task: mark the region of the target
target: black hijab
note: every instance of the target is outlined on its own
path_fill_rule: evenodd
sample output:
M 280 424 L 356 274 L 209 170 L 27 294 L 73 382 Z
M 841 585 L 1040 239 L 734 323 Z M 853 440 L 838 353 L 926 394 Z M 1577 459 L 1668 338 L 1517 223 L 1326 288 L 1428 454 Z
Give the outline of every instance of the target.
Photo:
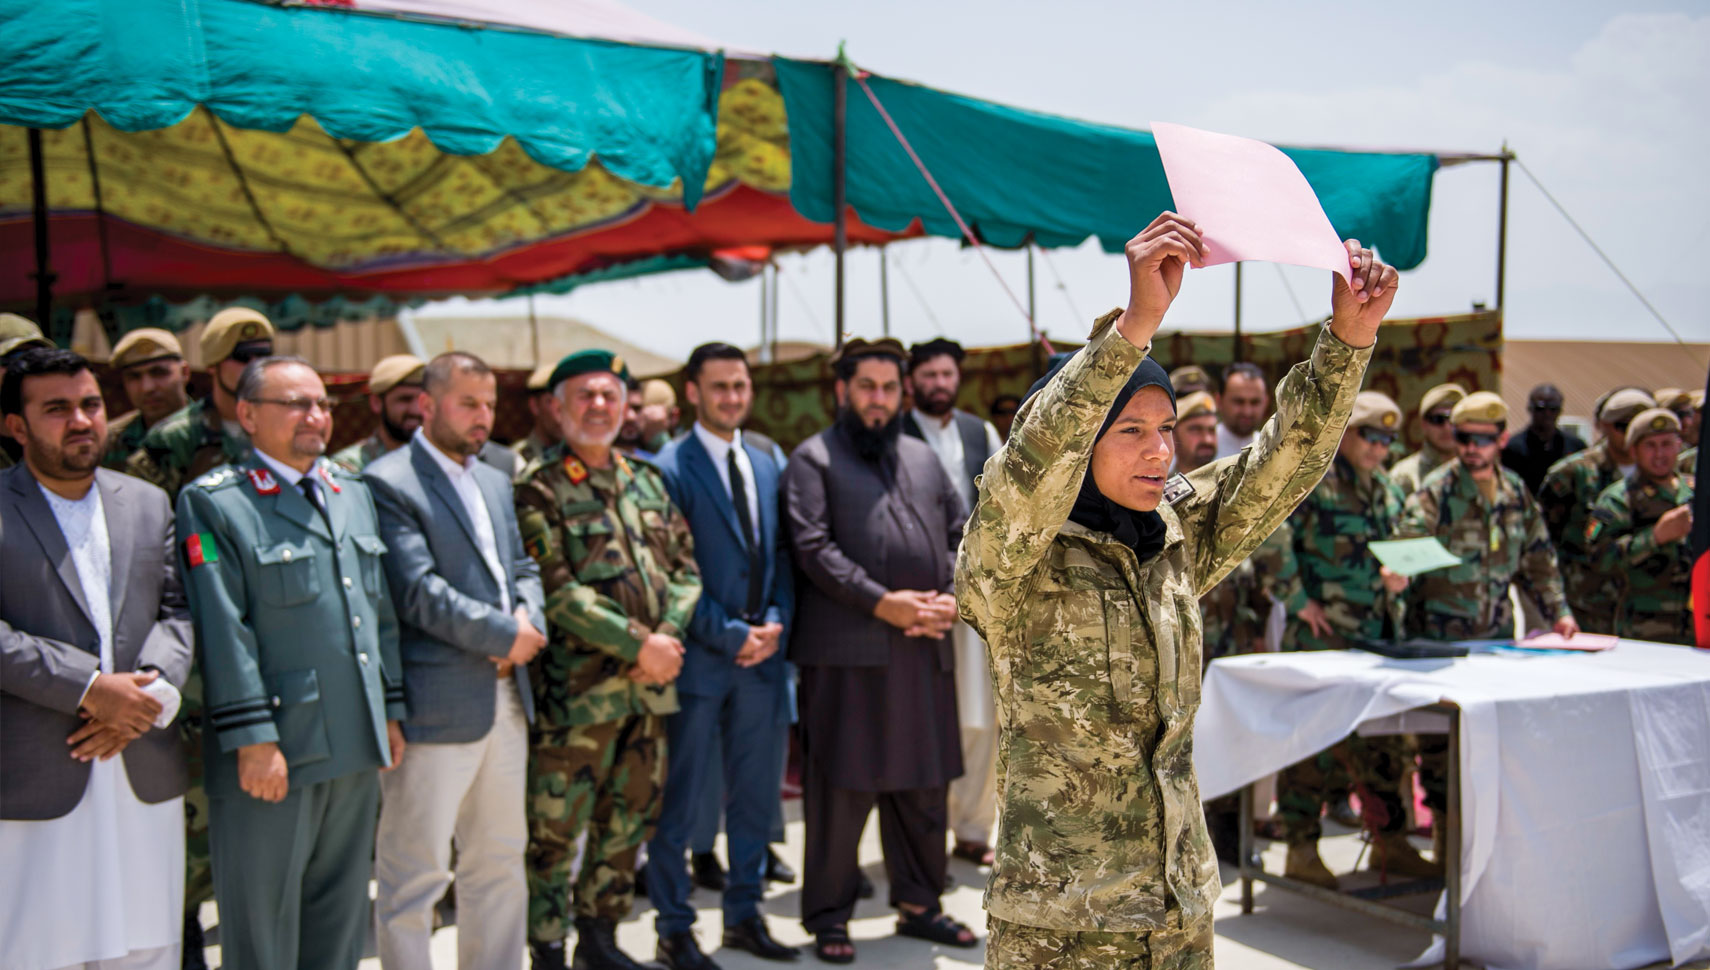
M 1156 510 L 1145 512 L 1129 509 L 1107 498 L 1096 486 L 1089 463 L 1069 519 L 1091 530 L 1108 533 L 1133 550 L 1139 562 L 1144 564 L 1160 552 L 1164 546 L 1166 529 L 1162 517 Z M 1116 419 L 1138 391 L 1147 386 L 1160 386 L 1170 397 L 1172 411 L 1175 406 L 1175 396 L 1167 372 L 1148 356 L 1139 366 L 1115 397 L 1095 438 L 1095 443 L 1106 434 Z M 1066 364 L 1073 354 L 1061 353 L 1053 356 L 1049 371 L 1028 390 L 1029 399 L 1044 387 Z

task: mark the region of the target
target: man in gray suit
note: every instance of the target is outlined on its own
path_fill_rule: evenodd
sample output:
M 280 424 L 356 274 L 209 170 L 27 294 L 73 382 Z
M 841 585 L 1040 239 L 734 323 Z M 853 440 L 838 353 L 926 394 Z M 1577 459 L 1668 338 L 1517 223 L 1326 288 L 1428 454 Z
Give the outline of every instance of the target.
M 59 349 L 31 349 L 11 359 L 0 395 L 7 430 L 23 447 L 23 462 L 0 474 L 0 686 L 0 869 L 0 947 L 6 967 L 21 970 L 101 963 L 102 967 L 178 968 L 184 880 L 182 802 L 188 775 L 172 723 L 191 661 L 189 618 L 173 557 L 173 519 L 167 495 L 156 487 L 98 466 L 105 448 L 106 418 L 98 384 L 83 357 Z
M 527 840 L 525 809 L 529 723 L 534 715 L 526 665 L 546 643 L 539 568 L 520 542 L 509 479 L 477 458 L 492 428 L 496 403 L 496 376 L 478 357 L 456 352 L 438 356 L 425 367 L 420 405 L 424 421 L 408 443 L 365 467 L 388 552 L 383 561 L 399 621 L 405 693 L 410 715 L 403 726 L 411 757 L 384 780 L 376 859 L 379 956 L 385 970 L 432 970 L 429 948 L 434 905 L 451 881 L 451 843 L 457 844 L 456 881 L 459 891 L 459 966 L 465 970 L 520 967 L 526 942 L 528 897 L 523 856 Z

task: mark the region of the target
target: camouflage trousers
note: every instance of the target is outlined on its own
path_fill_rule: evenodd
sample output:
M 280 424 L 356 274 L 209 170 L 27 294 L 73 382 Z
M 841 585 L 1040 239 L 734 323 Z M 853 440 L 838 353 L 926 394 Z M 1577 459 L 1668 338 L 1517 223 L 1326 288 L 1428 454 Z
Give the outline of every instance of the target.
M 1277 817 L 1288 845 L 1314 844 L 1322 835 L 1320 817 L 1325 801 L 1348 792 L 1358 794 L 1368 823 L 1379 832 L 1399 832 L 1405 827 L 1406 817 L 1402 789 L 1412 754 L 1405 735 L 1379 735 L 1368 738 L 1355 734 L 1341 742 L 1283 770 L 1278 776 Z
M 663 719 L 655 715 L 634 715 L 603 723 L 532 732 L 528 776 L 529 843 L 526 858 L 529 899 L 529 939 L 546 943 L 564 939 L 574 916 L 618 921 L 628 916 L 633 905 L 638 847 L 653 835 L 661 811 L 666 761 L 666 738 Z M 585 828 L 587 837 L 572 899 L 570 866 L 576 840 Z
M 1033 927 L 988 916 L 985 967 L 989 970 L 1153 970 L 1213 970 L 1213 919 L 1208 915 L 1184 928 L 1170 928 L 1145 932 L 1068 931 Z M 1170 909 L 1166 921 L 1174 927 L 1179 925 L 1179 911 Z
M 181 704 L 177 724 L 184 750 L 189 774 L 189 786 L 184 795 L 186 863 L 184 905 L 186 916 L 196 916 L 202 903 L 213 899 L 214 893 L 209 836 L 209 805 L 203 782 L 203 768 L 202 679 L 198 667 L 193 666 L 181 693 Z

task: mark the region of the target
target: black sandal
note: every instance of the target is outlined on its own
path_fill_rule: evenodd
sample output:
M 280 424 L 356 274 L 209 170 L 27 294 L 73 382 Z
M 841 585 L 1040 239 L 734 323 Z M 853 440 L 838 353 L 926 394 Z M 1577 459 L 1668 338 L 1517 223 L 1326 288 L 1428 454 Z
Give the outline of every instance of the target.
M 846 928 L 832 928 L 815 933 L 814 950 L 815 955 L 820 961 L 836 964 L 849 964 L 855 960 L 854 948 Z M 846 954 L 830 954 L 827 949 L 833 946 L 849 946 L 850 952 Z
M 897 934 L 960 948 L 972 948 L 978 945 L 979 941 L 968 927 L 944 913 L 941 909 L 936 907 L 916 914 L 903 909 L 898 910 Z M 964 940 L 960 937 L 966 932 L 970 939 Z

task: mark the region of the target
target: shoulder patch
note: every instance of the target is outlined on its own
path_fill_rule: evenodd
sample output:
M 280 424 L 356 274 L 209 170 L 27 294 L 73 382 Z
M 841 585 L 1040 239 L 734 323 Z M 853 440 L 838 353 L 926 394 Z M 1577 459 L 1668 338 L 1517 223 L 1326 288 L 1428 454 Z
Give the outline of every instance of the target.
M 1179 473 L 1167 479 L 1163 492 L 1163 502 L 1172 505 L 1194 494 L 1195 489 L 1185 476 Z
M 572 485 L 580 485 L 588 479 L 589 473 L 586 467 L 579 459 L 568 455 L 563 462 L 563 468 Z
M 248 472 L 248 477 L 259 495 L 272 495 L 280 493 L 281 489 L 277 481 L 270 471 L 264 468 L 257 468 Z

